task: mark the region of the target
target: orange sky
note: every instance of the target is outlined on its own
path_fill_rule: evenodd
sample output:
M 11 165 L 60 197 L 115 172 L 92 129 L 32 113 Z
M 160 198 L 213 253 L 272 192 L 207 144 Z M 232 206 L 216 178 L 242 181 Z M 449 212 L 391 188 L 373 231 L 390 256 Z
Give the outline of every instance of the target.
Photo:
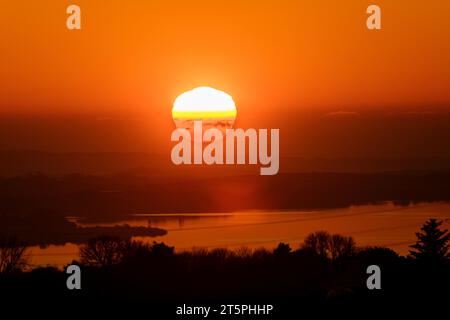
M 154 133 L 164 138 L 172 125 L 170 115 L 173 99 L 182 92 L 205 84 L 231 93 L 238 107 L 238 124 L 244 127 L 263 125 L 274 127 L 280 123 L 271 124 L 269 120 L 280 118 L 284 114 L 299 114 L 304 111 L 343 111 L 361 112 L 375 108 L 387 112 L 406 111 L 423 112 L 438 108 L 450 110 L 450 24 L 448 20 L 450 2 L 441 0 L 409 1 L 312 0 L 308 1 L 268 0 L 187 1 L 175 0 L 154 1 L 134 0 L 4 0 L 1 5 L 0 16 L 1 49 L 0 54 L 0 116 L 59 116 L 86 115 L 95 117 L 144 118 L 147 124 L 167 128 Z M 367 6 L 373 2 L 381 6 L 383 31 L 368 31 L 365 25 Z M 82 8 L 82 31 L 66 30 L 66 7 L 74 2 Z

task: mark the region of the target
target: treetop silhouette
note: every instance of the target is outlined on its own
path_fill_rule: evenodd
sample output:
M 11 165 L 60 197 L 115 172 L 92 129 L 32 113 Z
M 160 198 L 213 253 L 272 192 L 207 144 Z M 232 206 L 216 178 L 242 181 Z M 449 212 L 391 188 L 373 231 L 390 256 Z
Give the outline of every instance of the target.
M 441 230 L 440 227 L 443 223 L 443 221 L 439 221 L 436 219 L 430 218 L 432 219 L 427 220 L 421 228 L 422 232 L 417 232 L 416 235 L 418 239 L 416 243 L 410 247 L 414 250 L 410 250 L 410 256 L 416 259 L 420 260 L 433 261 L 437 261 L 445 259 L 450 257 L 450 255 L 448 252 L 450 236 L 447 229 Z

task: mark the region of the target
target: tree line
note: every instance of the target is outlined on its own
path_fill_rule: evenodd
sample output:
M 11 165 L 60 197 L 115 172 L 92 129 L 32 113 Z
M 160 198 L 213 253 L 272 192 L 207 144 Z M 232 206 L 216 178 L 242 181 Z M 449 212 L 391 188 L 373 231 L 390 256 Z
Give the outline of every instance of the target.
M 79 246 L 79 253 L 80 261 L 75 263 L 91 267 L 106 267 L 147 257 L 157 257 L 162 258 L 174 255 L 196 257 L 211 257 L 219 258 L 224 261 L 238 258 L 281 257 L 293 254 L 307 254 L 331 261 L 337 261 L 341 259 L 369 253 L 377 253 L 386 256 L 398 257 L 397 253 L 389 248 L 377 247 L 357 247 L 354 239 L 350 236 L 343 236 L 339 234 L 331 234 L 325 231 L 316 231 L 308 235 L 297 250 L 293 250 L 289 244 L 281 243 L 272 251 L 263 248 L 252 250 L 244 247 L 234 251 L 223 248 L 208 250 L 199 248 L 188 252 L 175 253 L 175 248 L 162 243 L 146 243 L 107 235 L 94 238 Z M 449 247 L 450 235 L 447 229 L 442 228 L 443 221 L 435 219 L 429 219 L 423 225 L 420 232 L 416 233 L 417 241 L 412 245 L 407 258 L 428 262 L 438 262 L 450 258 Z M 23 271 L 28 268 L 31 255 L 27 252 L 28 248 L 26 243 L 16 238 L 0 238 L 0 273 L 10 273 Z

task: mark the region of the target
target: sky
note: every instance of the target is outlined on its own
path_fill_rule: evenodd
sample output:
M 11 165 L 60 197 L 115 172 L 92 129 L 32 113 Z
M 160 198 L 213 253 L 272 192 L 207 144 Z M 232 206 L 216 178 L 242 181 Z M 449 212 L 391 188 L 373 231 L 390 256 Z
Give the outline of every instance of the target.
M 211 86 L 233 95 L 238 111 L 236 127 L 281 128 L 281 153 L 317 156 L 417 155 L 450 155 L 450 24 L 448 20 L 450 2 L 441 0 L 405 1 L 316 0 L 312 1 L 264 0 L 193 1 L 95 0 L 1 0 L 0 21 L 0 150 L 21 149 L 36 149 L 50 151 L 147 151 L 165 153 L 170 149 L 170 133 L 174 126 L 171 116 L 172 103 L 179 94 L 199 86 Z M 366 7 L 374 2 L 382 9 L 382 30 L 371 31 L 366 28 Z M 66 30 L 66 7 L 71 4 L 81 5 L 82 30 Z

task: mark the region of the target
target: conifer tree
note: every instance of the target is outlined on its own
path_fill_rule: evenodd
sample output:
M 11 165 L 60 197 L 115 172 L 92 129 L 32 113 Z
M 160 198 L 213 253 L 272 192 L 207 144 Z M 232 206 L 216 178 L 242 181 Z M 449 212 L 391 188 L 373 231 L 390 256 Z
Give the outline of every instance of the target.
M 414 250 L 410 250 L 410 256 L 416 259 L 432 261 L 441 260 L 449 258 L 450 254 L 448 252 L 450 236 L 447 229 L 441 230 L 440 227 L 443 223 L 443 221 L 439 221 L 435 219 L 428 219 L 422 227 L 421 232 L 415 233 L 418 239 L 416 243 L 410 247 Z

